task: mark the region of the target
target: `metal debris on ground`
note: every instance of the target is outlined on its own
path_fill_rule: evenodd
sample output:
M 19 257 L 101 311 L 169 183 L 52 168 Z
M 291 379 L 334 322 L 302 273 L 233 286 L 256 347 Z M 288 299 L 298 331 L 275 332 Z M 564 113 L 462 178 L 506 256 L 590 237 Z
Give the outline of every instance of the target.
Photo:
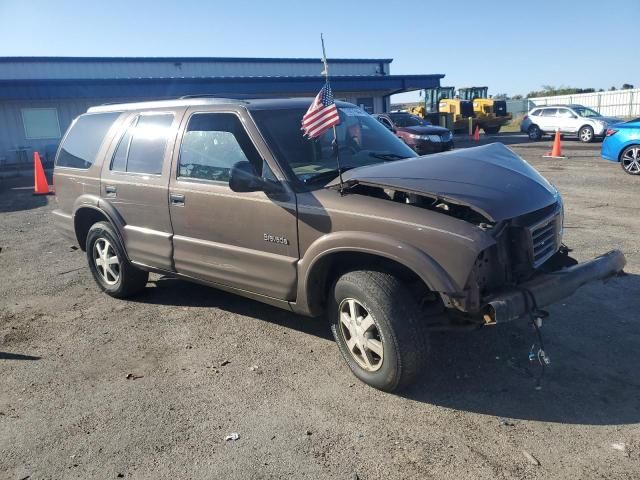
M 538 466 L 540 466 L 540 464 L 539 460 L 530 453 L 525 450 L 522 450 L 522 452 L 525 458 L 532 464 Z
M 129 380 L 134 380 L 138 379 L 143 378 L 143 375 L 137 375 L 132 373 L 128 373 L 125 378 Z
M 611 446 L 612 449 L 624 452 L 626 452 L 626 444 L 622 442 L 615 442 L 617 443 L 612 443 Z
M 225 366 L 229 364 L 230 363 L 232 363 L 228 360 L 225 360 L 219 365 L 224 366 Z
M 262 370 L 259 366 L 255 365 L 254 365 L 250 367 L 250 369 L 251 371 L 256 373 L 257 374 L 262 374 L 263 372 Z
M 226 436 L 225 437 L 225 441 L 235 441 L 239 439 L 239 433 L 235 432 L 233 432 Z
M 306 435 L 308 436 L 312 435 L 312 432 L 311 431 L 307 429 L 305 432 Z
M 502 426 L 515 426 L 515 423 L 507 418 L 503 417 L 500 417 L 499 420 L 499 425 Z

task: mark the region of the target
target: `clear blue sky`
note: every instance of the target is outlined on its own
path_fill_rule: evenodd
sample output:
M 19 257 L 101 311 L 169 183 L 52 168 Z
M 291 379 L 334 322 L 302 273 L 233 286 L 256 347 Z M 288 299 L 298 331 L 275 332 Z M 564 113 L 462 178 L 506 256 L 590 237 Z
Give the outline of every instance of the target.
M 545 84 L 601 88 L 618 87 L 625 82 L 640 86 L 640 0 L 580 1 L 515 0 L 485 1 L 368 1 L 350 0 L 314 2 L 297 1 L 239 0 L 213 1 L 191 0 L 157 1 L 89 0 L 0 0 L 0 56 L 234 56 L 315 57 L 320 55 L 319 32 L 324 32 L 329 57 L 394 58 L 391 68 L 393 74 L 446 73 L 443 84 L 459 86 L 488 85 L 491 93 L 525 94 Z M 414 94 L 400 97 L 404 100 L 418 97 Z

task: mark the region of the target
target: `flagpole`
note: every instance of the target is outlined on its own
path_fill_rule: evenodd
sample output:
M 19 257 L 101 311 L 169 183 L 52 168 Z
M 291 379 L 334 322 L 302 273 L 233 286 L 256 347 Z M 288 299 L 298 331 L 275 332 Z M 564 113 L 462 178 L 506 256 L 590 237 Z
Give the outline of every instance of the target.
M 339 182 L 339 191 L 342 196 L 344 193 L 344 187 L 342 175 L 342 169 L 340 164 L 336 125 L 333 125 L 333 131 L 334 137 L 332 145 L 334 150 L 338 170 Z M 324 66 L 324 71 L 322 72 L 325 76 L 326 82 L 328 86 L 329 82 L 329 70 L 327 61 L 324 40 L 321 32 L 322 55 L 323 55 L 322 59 Z

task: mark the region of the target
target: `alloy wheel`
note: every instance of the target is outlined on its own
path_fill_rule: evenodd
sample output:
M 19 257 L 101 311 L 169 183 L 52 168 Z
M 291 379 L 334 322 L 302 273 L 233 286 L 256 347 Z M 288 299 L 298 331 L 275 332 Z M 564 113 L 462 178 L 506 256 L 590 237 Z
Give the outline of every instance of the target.
M 593 132 L 589 128 L 585 128 L 580 131 L 580 139 L 584 142 L 590 142 L 593 136 Z
M 640 147 L 628 147 L 623 153 L 621 160 L 623 168 L 629 173 L 635 175 L 640 174 Z
M 339 306 L 340 332 L 352 357 L 360 367 L 369 372 L 375 372 L 381 368 L 383 361 L 383 344 L 381 336 L 371 314 L 367 311 L 363 305 L 353 298 L 348 298 L 343 300 Z
M 119 259 L 115 250 L 109 241 L 104 238 L 100 238 L 94 242 L 93 257 L 97 272 L 105 283 L 109 285 L 114 285 L 119 281 L 121 272 Z

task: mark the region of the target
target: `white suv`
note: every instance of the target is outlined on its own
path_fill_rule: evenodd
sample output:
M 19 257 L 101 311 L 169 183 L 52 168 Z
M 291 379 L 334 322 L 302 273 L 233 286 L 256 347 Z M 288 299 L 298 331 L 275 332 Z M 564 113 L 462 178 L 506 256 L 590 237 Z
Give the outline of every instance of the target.
M 605 117 L 596 111 L 587 107 L 573 104 L 574 105 L 554 105 L 535 107 L 523 118 L 520 130 L 528 135 L 531 140 L 540 140 L 544 134 L 554 134 L 558 129 L 562 135 L 576 135 L 580 141 L 588 143 L 597 138 L 603 138 L 609 126 L 623 121 L 617 118 Z

